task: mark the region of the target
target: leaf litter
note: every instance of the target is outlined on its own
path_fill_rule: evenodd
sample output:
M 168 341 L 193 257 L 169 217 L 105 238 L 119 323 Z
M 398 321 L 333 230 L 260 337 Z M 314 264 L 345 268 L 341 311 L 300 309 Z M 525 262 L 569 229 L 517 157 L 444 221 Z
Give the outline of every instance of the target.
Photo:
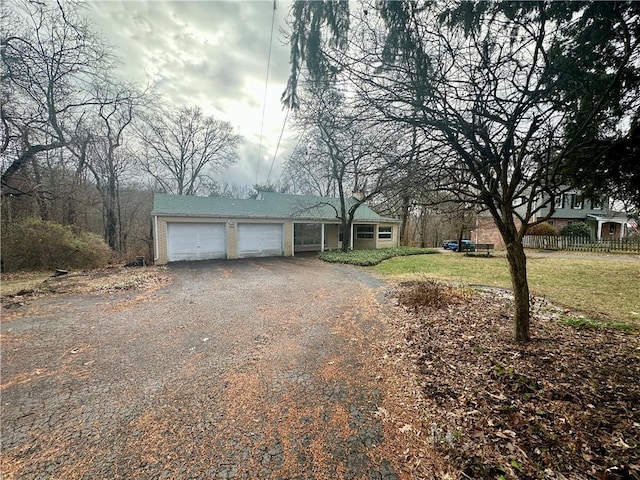
M 531 324 L 532 342 L 518 343 L 513 340 L 512 295 L 503 289 L 471 289 L 427 280 L 401 283 L 387 294 L 393 297 L 400 313 L 390 320 L 401 334 L 403 344 L 388 350 L 394 355 L 407 355 L 413 363 L 419 391 L 422 418 L 415 419 L 427 432 L 429 445 L 423 448 L 434 449 L 455 469 L 457 478 L 490 479 L 542 478 L 551 479 L 640 479 L 640 337 L 637 332 L 603 328 L 578 328 L 566 319 L 580 317 L 539 298 L 534 298 Z M 400 428 L 405 434 L 414 427 L 408 424 Z
M 3 288 L 2 302 L 5 307 L 16 306 L 28 298 L 56 294 L 80 294 L 136 290 L 144 290 L 162 287 L 170 282 L 170 277 L 167 273 L 165 267 L 147 267 L 136 269 L 112 266 L 106 268 L 82 271 L 74 271 L 62 276 L 50 276 L 42 281 L 32 282 L 31 286 L 15 292 L 8 288 Z M 36 275 L 29 273 L 21 274 L 2 274 L 2 281 L 14 281 L 22 277 L 27 280 L 31 277 L 37 278 L 42 275 Z

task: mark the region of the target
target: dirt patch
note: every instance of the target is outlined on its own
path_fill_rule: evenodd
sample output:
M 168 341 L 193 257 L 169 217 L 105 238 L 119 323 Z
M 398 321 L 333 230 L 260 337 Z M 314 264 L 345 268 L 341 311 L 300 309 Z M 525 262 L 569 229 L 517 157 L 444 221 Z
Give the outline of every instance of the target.
M 0 299 L 4 308 L 16 306 L 28 298 L 59 294 L 81 294 L 130 290 L 144 290 L 164 286 L 170 282 L 170 277 L 165 267 L 146 267 L 138 268 L 118 266 L 86 271 L 73 271 L 61 276 L 48 275 L 42 272 L 3 274 L 1 278 L 2 286 L 2 295 Z
M 395 317 L 396 327 L 403 332 L 404 346 L 398 346 L 396 355 L 408 355 L 415 365 L 423 403 L 422 428 L 429 431 L 429 443 L 448 459 L 457 470 L 459 478 L 640 479 L 640 338 L 637 334 L 602 328 L 577 328 L 566 323 L 570 313 L 540 300 L 536 301 L 531 327 L 534 341 L 522 345 L 512 341 L 512 297 L 505 291 L 456 292 L 445 286 L 412 282 L 400 286 L 390 294 L 404 313 Z

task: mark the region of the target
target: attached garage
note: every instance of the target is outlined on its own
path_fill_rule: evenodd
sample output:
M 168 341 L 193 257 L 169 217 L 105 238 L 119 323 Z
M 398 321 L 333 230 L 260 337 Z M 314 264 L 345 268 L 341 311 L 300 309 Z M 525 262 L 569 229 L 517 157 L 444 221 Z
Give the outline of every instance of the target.
M 266 224 L 238 223 L 238 258 L 272 256 L 279 256 L 283 255 L 283 224 Z
M 185 260 L 202 260 L 226 258 L 226 231 L 225 224 L 221 223 L 188 223 L 176 222 L 174 223 L 167 223 L 167 256 L 169 262 Z
M 342 241 L 342 234 L 336 213 L 340 207 L 340 199 L 334 198 L 283 194 L 272 192 L 260 192 L 255 198 L 243 199 L 224 197 L 202 197 L 183 195 L 154 194 L 154 203 L 152 212 L 154 245 L 154 262 L 159 265 L 180 261 L 221 259 L 232 260 L 240 258 L 285 256 L 290 257 L 297 252 L 339 248 Z M 351 248 L 379 248 L 398 245 L 398 221 L 382 217 L 365 205 L 361 203 L 357 208 L 352 229 Z M 349 205 L 353 205 L 356 199 L 348 199 Z

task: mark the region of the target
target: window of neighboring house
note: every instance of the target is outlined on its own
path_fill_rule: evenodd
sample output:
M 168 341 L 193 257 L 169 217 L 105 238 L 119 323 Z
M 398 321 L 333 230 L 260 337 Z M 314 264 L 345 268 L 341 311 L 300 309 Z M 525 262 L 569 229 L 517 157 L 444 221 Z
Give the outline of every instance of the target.
M 616 229 L 615 223 L 610 223 L 609 226 L 609 234 L 614 234 Z
M 571 205 L 573 209 L 582 209 L 583 207 L 583 201 L 582 196 L 581 196 L 577 194 L 572 194 L 572 201 Z
M 356 238 L 359 239 L 373 239 L 374 237 L 374 226 L 372 225 L 370 226 L 357 226 L 356 229 Z
M 558 195 L 554 198 L 554 205 L 555 209 L 559 209 L 564 208 L 564 195 L 562 194 Z
M 602 208 L 602 199 L 600 198 L 593 198 L 591 201 L 591 208 L 594 210 L 601 210 Z
M 553 220 L 547 220 L 547 223 L 552 226 L 556 225 L 555 224 L 555 221 Z
M 381 240 L 391 240 L 392 238 L 392 231 L 393 227 L 389 226 L 379 226 L 378 229 L 378 239 Z

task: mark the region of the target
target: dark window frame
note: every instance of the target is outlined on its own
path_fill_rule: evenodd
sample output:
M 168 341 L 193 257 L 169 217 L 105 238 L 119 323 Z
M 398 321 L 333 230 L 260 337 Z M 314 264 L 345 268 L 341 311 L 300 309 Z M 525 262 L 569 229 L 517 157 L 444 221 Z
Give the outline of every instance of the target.
M 380 240 L 389 241 L 393 239 L 393 226 L 379 226 L 378 229 L 378 239 Z
M 367 240 L 371 240 L 375 238 L 375 227 L 372 225 L 357 225 L 356 228 L 356 236 L 355 234 L 356 239 Z

